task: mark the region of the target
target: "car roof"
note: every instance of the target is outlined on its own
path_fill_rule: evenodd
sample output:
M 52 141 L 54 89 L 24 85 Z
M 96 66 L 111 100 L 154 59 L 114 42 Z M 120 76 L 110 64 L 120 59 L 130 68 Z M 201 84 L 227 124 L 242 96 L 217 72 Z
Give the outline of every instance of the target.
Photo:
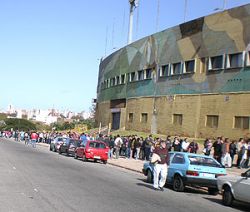
M 184 152 L 176 152 L 172 151 L 168 153 L 173 154 L 178 154 L 176 153 L 181 154 L 188 156 L 205 157 L 203 158 L 212 158 L 214 157 L 203 155 L 204 154 L 199 154 Z

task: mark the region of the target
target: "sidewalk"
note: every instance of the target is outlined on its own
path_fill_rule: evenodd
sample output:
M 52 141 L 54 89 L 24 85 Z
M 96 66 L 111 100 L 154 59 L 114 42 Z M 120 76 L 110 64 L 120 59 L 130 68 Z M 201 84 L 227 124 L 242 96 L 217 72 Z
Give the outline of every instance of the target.
M 119 167 L 127 169 L 133 171 L 137 172 L 142 173 L 142 171 L 143 165 L 145 161 L 141 160 L 136 160 L 132 158 L 128 159 L 124 158 L 125 157 L 121 157 L 118 159 L 110 159 L 108 160 L 108 164 Z M 238 176 L 242 173 L 246 171 L 246 169 L 239 169 L 235 167 L 231 168 L 226 168 L 228 176 L 229 175 L 234 175 Z
M 133 171 L 140 173 L 142 173 L 142 171 L 143 165 L 145 161 L 141 160 L 136 160 L 132 158 L 128 159 L 124 158 L 125 157 L 121 157 L 118 159 L 110 159 L 108 160 L 108 164 L 122 168 Z M 231 168 L 226 168 L 228 176 L 229 175 L 234 175 L 238 176 L 242 173 L 246 171 L 246 169 L 239 169 L 235 167 Z M 37 145 L 49 148 L 49 144 L 43 143 L 37 143 Z

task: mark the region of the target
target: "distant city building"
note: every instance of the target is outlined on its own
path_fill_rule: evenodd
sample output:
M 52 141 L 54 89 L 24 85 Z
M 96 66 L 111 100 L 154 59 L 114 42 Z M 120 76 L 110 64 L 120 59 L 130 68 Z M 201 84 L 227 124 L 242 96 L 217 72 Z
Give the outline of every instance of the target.
M 62 120 L 64 119 L 66 121 L 71 122 L 72 117 L 74 117 L 78 116 L 83 118 L 86 119 L 90 117 L 90 113 L 86 112 L 77 113 L 67 110 L 60 112 L 59 110 L 52 108 L 54 109 L 48 109 L 44 110 L 38 109 L 27 110 L 23 109 L 15 109 L 13 105 L 10 104 L 7 108 L 7 110 L 6 111 L 2 110 L 1 113 L 3 113 L 7 114 L 9 118 L 17 118 L 21 119 L 22 118 L 24 119 L 37 121 L 49 125 L 58 121 L 59 119 Z

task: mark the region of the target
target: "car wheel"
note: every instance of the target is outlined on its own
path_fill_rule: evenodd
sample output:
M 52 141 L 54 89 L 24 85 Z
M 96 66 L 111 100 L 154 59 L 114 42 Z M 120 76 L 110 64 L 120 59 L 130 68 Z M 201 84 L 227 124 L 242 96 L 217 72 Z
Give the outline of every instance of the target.
M 61 149 L 59 149 L 58 152 L 60 154 L 62 154 Z
M 67 149 L 66 152 L 66 156 L 69 156 L 69 153 Z
M 53 150 L 53 152 L 56 152 L 56 149 L 54 145 Z
M 147 172 L 147 178 L 146 182 L 148 183 L 152 183 L 153 181 L 153 175 L 151 171 L 149 169 Z
M 85 153 L 82 157 L 82 159 L 85 163 L 87 160 L 87 159 L 85 155 Z
M 74 156 L 75 159 L 78 159 L 77 153 L 75 153 Z
M 176 175 L 174 178 L 173 183 L 173 190 L 179 192 L 185 191 L 184 190 L 185 187 L 183 181 L 180 175 Z
M 217 195 L 219 192 L 217 188 L 208 188 L 208 194 L 211 195 Z
M 103 164 L 107 164 L 107 161 L 105 160 L 103 160 Z
M 225 187 L 225 188 L 222 195 L 222 201 L 225 206 L 231 206 L 233 202 L 233 198 L 234 200 L 230 187 L 226 186 L 228 187 Z

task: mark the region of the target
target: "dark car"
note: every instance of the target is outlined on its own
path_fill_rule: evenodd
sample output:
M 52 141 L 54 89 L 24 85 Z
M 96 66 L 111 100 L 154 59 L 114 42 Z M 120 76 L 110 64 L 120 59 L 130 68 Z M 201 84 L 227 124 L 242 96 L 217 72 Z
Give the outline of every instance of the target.
M 56 137 L 55 139 L 51 141 L 50 146 L 50 151 L 57 152 L 62 144 L 68 139 L 64 137 Z
M 75 155 L 75 151 L 77 147 L 80 147 L 80 143 L 82 142 L 81 140 L 77 140 L 69 138 L 68 138 L 62 143 L 64 144 L 61 144 L 58 150 L 59 155 L 60 154 L 64 153 L 68 156 L 69 155 L 73 155 L 73 156 Z
M 109 148 L 104 142 L 100 141 L 95 141 L 85 140 L 87 141 L 82 141 L 82 142 L 79 147 L 76 148 L 75 157 L 76 160 L 78 157 L 83 159 L 83 161 L 87 161 L 89 159 L 93 159 L 91 160 L 97 161 L 97 160 L 101 161 L 105 164 L 107 163 L 108 157 Z

